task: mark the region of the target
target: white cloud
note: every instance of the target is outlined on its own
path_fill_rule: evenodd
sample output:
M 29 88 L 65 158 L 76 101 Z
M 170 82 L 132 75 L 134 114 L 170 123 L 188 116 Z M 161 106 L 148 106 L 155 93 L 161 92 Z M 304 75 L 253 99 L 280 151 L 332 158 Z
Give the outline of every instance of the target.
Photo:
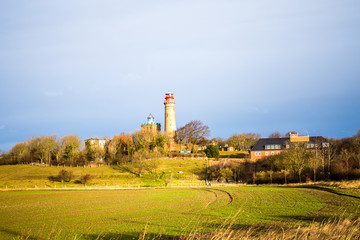
M 43 91 L 43 95 L 44 95 L 48 97 L 56 97 L 61 96 L 64 94 L 61 92 L 57 92 L 47 91 Z

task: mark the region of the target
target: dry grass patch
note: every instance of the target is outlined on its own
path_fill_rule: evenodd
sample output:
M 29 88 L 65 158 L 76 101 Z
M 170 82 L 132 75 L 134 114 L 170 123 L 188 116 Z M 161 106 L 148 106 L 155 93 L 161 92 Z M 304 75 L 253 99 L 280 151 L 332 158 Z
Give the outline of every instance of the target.
M 319 223 L 314 222 L 308 226 L 299 226 L 296 228 L 288 228 L 284 223 L 280 224 L 273 224 L 266 226 L 259 226 L 249 227 L 238 230 L 233 230 L 233 221 L 227 221 L 216 231 L 212 233 L 199 233 L 199 229 L 194 229 L 190 235 L 181 237 L 181 239 L 192 240 L 205 240 L 210 239 L 214 240 L 231 239 L 244 239 L 251 240 L 260 239 L 283 240 L 301 240 L 305 239 L 314 240 L 327 240 L 344 239 L 348 240 L 355 239 L 360 239 L 360 219 L 350 220 L 351 219 L 336 220 L 334 219 Z

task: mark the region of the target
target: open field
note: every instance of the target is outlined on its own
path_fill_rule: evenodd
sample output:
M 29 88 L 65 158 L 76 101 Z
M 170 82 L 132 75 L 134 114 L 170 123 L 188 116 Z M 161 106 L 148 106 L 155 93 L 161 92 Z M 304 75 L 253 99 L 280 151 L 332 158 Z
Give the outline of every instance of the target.
M 65 167 L 75 175 L 72 181 L 64 183 L 51 180 L 63 167 L 44 167 L 24 165 L 8 166 L 0 166 L 0 209 L 0 239 L 75 239 L 98 239 L 131 239 L 139 237 L 139 233 L 146 232 L 147 237 L 159 236 L 169 238 L 195 233 L 217 232 L 228 219 L 232 219 L 230 227 L 239 230 L 248 235 L 248 229 L 265 228 L 270 227 L 279 231 L 284 228 L 290 228 L 290 233 L 300 225 L 305 229 L 316 229 L 323 221 L 347 218 L 358 218 L 360 214 L 360 181 L 299 185 L 277 186 L 215 185 L 205 188 L 204 179 L 205 160 L 189 159 L 185 161 L 179 159 L 159 160 L 157 169 L 152 173 L 147 173 L 140 177 L 135 175 L 122 166 L 106 166 L 89 168 L 75 167 Z M 83 174 L 90 174 L 95 178 L 86 186 L 77 182 Z M 207 239 L 207 235 L 200 235 L 202 239 Z M 342 221 L 348 227 L 352 225 Z M 19 189 L 31 190 L 25 191 Z
M 186 159 L 186 161 L 179 159 L 159 159 L 157 162 L 157 167 L 152 173 L 146 172 L 140 177 L 133 173 L 125 166 L 117 166 L 83 167 L 65 167 L 64 169 L 72 172 L 74 176 L 72 181 L 63 183 L 54 179 L 63 167 L 61 166 L 44 167 L 27 165 L 8 165 L 0 166 L 0 189 L 38 188 L 42 189 L 47 188 L 85 188 L 79 181 L 80 177 L 86 174 L 90 174 L 93 178 L 87 185 L 87 187 L 101 188 L 112 187 L 140 187 L 163 186 L 166 184 L 172 186 L 199 186 L 204 185 L 206 162 L 204 159 Z
M 276 224 L 289 226 L 306 225 L 313 222 L 321 222 L 326 219 L 340 216 L 346 218 L 359 216 L 360 194 L 344 190 L 339 191 L 335 188 L 312 186 L 285 187 L 267 186 L 244 186 L 240 187 L 184 188 L 172 188 L 124 190 L 99 190 L 67 191 L 63 190 L 51 191 L 6 191 L 0 192 L 0 239 L 16 238 L 20 236 L 34 238 L 55 238 L 59 239 L 68 238 L 94 239 L 100 236 L 105 239 L 116 238 L 128 239 L 135 238 L 146 228 L 147 236 L 154 236 L 171 237 L 188 234 L 195 228 L 207 232 L 215 231 L 229 217 L 235 216 L 232 228 L 240 229 L 252 226 L 260 226 L 268 224 Z

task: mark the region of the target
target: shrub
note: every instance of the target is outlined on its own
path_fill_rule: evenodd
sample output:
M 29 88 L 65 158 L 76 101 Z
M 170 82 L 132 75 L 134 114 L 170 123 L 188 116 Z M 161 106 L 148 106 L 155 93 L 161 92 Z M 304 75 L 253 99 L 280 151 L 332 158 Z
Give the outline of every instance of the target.
M 84 174 L 86 175 L 81 176 L 80 180 L 82 184 L 85 184 L 92 180 L 93 177 L 89 174 Z
M 59 180 L 61 180 L 61 182 L 67 181 L 66 182 L 72 181 L 71 180 L 73 176 L 72 172 L 70 171 L 68 171 L 64 169 L 63 169 L 59 171 L 58 176 Z
M 219 150 L 217 145 L 207 145 L 205 150 L 204 151 L 207 157 L 210 158 L 217 158 L 219 155 Z

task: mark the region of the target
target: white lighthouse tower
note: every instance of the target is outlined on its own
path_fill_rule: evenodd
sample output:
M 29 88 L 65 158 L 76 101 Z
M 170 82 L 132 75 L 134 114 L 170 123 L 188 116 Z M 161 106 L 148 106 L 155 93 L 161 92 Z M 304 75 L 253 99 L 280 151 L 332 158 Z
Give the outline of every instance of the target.
M 176 129 L 175 107 L 175 103 L 173 93 L 169 91 L 165 95 L 165 99 L 164 103 L 165 107 L 165 133 L 172 138 L 174 138 Z

